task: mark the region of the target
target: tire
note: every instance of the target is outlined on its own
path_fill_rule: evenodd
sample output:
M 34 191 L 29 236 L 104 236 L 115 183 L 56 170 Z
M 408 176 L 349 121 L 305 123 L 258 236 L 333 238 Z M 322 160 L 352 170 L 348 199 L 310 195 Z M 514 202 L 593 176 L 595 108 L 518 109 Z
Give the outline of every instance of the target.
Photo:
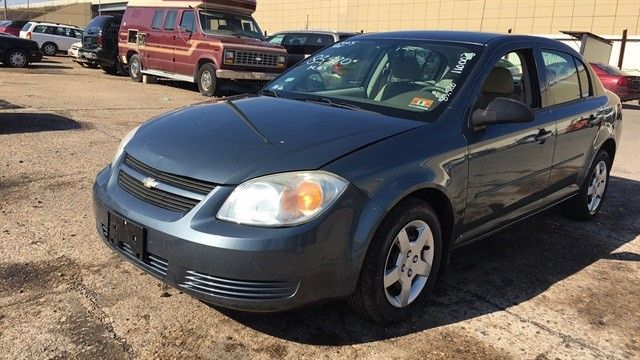
M 117 75 L 123 76 L 127 76 L 128 74 L 128 69 L 121 61 L 119 57 L 116 58 L 116 63 L 115 68 L 116 66 L 116 71 Z
M 42 52 L 47 56 L 54 56 L 57 54 L 58 50 L 58 48 L 56 44 L 51 42 L 47 42 L 43 44 L 42 48 Z
M 8 52 L 5 58 L 4 63 L 6 66 L 14 68 L 23 68 L 29 65 L 29 59 L 27 53 L 22 50 L 18 49 L 13 49 Z
M 112 66 L 108 67 L 104 66 L 100 66 L 104 73 L 111 75 L 115 75 L 117 74 L 117 70 L 116 66 Z
M 577 194 L 563 203 L 561 207 L 563 214 L 567 217 L 577 220 L 588 221 L 594 218 L 600 210 L 605 199 L 609 181 L 610 170 L 612 163 L 610 155 L 604 150 L 600 150 L 596 156 L 590 168 L 586 178 Z
M 443 244 L 440 225 L 437 214 L 429 204 L 419 199 L 407 199 L 393 208 L 383 221 L 374 236 L 365 257 L 356 291 L 346 300 L 356 312 L 377 322 L 384 323 L 393 323 L 405 320 L 422 308 L 436 280 L 442 258 Z M 422 233 L 428 236 L 430 231 L 431 239 L 425 241 L 425 246 L 418 254 L 415 251 Z M 410 246 L 400 247 L 401 230 L 408 236 Z M 404 288 L 403 284 L 409 284 L 410 292 L 405 296 Z M 430 259 L 432 264 L 430 268 L 424 266 Z M 392 274 L 398 275 L 398 280 L 394 281 Z M 421 272 L 427 276 L 419 276 L 417 272 Z M 385 287 L 386 276 L 389 280 Z M 418 231 L 421 226 L 424 232 Z M 404 251 L 406 249 L 414 251 Z
M 197 78 L 198 87 L 200 92 L 203 96 L 219 96 L 220 83 L 215 74 L 215 67 L 210 63 L 205 63 L 199 68 Z
M 129 62 L 129 74 L 130 78 L 136 82 L 142 82 L 143 75 L 142 74 L 142 64 L 140 56 L 137 54 L 135 54 L 130 57 Z

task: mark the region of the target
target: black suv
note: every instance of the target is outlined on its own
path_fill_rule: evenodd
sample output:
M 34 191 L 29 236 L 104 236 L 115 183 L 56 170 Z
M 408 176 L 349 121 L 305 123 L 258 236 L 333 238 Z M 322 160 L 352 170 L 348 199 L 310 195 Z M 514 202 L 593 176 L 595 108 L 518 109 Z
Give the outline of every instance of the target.
M 317 52 L 328 46 L 356 35 L 360 35 L 360 33 L 310 30 L 303 30 L 299 31 L 287 31 L 274 33 L 266 40 L 271 43 L 283 46 L 287 50 L 288 58 L 287 67 L 290 67 L 306 59 L 308 56 Z
M 91 20 L 86 26 L 82 40 L 82 47 L 79 51 L 78 57 L 81 61 L 83 59 L 94 62 L 98 65 L 106 72 L 112 74 L 126 74 L 126 70 L 118 57 L 118 33 L 122 17 L 118 16 L 105 15 L 103 16 L 98 16 Z

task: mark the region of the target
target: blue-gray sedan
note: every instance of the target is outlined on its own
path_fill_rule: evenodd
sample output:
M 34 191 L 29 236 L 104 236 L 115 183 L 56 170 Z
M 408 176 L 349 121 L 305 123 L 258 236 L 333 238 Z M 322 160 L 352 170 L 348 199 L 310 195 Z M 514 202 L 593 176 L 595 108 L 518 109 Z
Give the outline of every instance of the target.
M 249 311 L 280 311 L 331 298 L 345 298 L 359 313 L 381 322 L 402 321 L 422 306 L 437 278 L 448 263 L 450 249 L 481 238 L 560 202 L 566 215 L 589 221 L 601 208 L 620 135 L 622 111 L 619 99 L 605 89 L 579 54 L 559 42 L 539 37 L 457 32 L 400 32 L 358 36 L 338 43 L 308 58 L 266 86 L 259 94 L 227 98 L 179 109 L 142 124 L 123 139 L 112 164 L 98 174 L 94 188 L 97 229 L 108 246 L 153 276 L 209 303 Z

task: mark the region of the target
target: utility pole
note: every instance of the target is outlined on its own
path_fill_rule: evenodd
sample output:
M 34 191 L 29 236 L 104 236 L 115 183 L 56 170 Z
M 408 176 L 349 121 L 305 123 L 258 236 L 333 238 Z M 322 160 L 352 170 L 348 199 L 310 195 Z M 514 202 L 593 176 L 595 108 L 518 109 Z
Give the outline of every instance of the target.
M 627 42 L 628 30 L 629 29 L 624 29 L 623 32 L 622 36 L 620 52 L 618 62 L 618 69 L 622 69 L 625 52 Z
M 306 19 L 306 24 L 305 29 L 307 29 L 308 31 L 309 27 L 309 14 L 307 14 Z
M 6 0 L 4 0 L 4 1 L 3 5 L 4 4 L 3 8 L 4 12 L 4 20 L 7 20 L 7 5 Z

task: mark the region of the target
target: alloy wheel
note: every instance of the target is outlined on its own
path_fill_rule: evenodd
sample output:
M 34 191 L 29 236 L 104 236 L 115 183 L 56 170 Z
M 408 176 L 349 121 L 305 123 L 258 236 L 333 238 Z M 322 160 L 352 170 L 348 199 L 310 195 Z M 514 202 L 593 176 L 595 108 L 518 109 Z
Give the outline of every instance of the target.
M 45 54 L 50 56 L 55 55 L 56 51 L 56 50 L 55 46 L 51 44 L 47 44 L 46 46 L 45 44 L 44 50 Z
M 24 67 L 27 63 L 27 58 L 25 54 L 19 51 L 18 51 L 11 53 L 9 57 L 9 61 L 12 67 L 21 68 L 19 67 Z
M 594 169 L 587 191 L 587 207 L 590 213 L 593 214 L 596 212 L 602 201 L 606 187 L 607 181 L 607 165 L 605 161 L 600 161 Z
M 427 223 L 421 220 L 414 220 L 403 227 L 396 236 L 393 244 L 390 249 L 386 259 L 383 284 L 386 297 L 390 304 L 398 308 L 405 307 L 413 302 L 420 294 L 425 286 L 432 267 L 434 255 L 434 241 L 433 234 Z
M 202 73 L 201 80 L 201 85 L 204 90 L 208 90 L 211 88 L 212 82 L 212 77 L 210 72 L 209 71 L 205 71 Z

